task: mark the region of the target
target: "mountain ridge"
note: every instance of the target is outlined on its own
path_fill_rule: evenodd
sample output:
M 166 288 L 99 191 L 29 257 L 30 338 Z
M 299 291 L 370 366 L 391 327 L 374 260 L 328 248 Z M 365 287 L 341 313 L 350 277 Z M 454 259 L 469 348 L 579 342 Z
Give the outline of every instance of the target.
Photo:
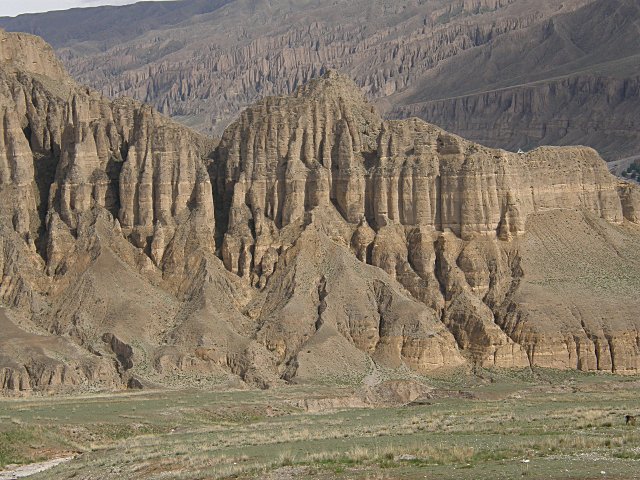
M 159 110 L 203 132 L 219 136 L 240 111 L 264 95 L 292 94 L 296 87 L 334 67 L 353 78 L 388 119 L 417 116 L 463 136 L 488 145 L 513 150 L 551 144 L 593 146 L 608 160 L 637 155 L 638 143 L 634 111 L 638 109 L 637 65 L 627 53 L 637 51 L 637 20 L 640 14 L 633 0 L 590 0 L 527 2 L 519 0 L 483 0 L 444 2 L 437 0 L 374 4 L 343 2 L 328 8 L 318 1 L 295 5 L 285 2 L 209 2 L 190 1 L 107 8 L 101 16 L 93 16 L 92 11 L 73 11 L 73 17 L 42 15 L 0 20 L 1 27 L 40 33 L 53 42 L 74 77 L 110 96 L 128 95 L 153 105 Z M 118 34 L 109 36 L 110 25 L 119 25 Z M 59 22 L 71 25 L 71 30 L 59 27 Z M 462 99 L 446 100 L 454 94 Z M 296 27 L 285 29 L 288 21 Z
M 0 383 L 4 394 L 124 389 L 149 386 L 274 387 L 292 383 L 360 382 L 369 373 L 371 362 L 428 376 L 476 368 L 517 368 L 538 367 L 631 373 L 640 370 L 640 334 L 633 291 L 640 283 L 640 189 L 612 176 L 595 150 L 583 147 L 543 148 L 521 155 L 478 145 L 418 119 L 384 121 L 353 81 L 332 70 L 297 89 L 293 96 L 267 97 L 243 112 L 217 143 L 130 99 L 111 100 L 72 81 L 57 82 L 56 63 L 35 37 L 0 32 L 0 44 L 27 45 L 25 63 L 37 72 L 52 68 L 54 79 L 0 62 L 0 233 L 0 320 L 8 334 L 0 340 Z

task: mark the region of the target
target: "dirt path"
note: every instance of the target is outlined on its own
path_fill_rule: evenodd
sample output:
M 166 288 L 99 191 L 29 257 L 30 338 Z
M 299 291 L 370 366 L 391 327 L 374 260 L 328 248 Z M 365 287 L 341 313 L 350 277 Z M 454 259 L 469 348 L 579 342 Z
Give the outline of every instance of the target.
M 28 477 L 43 472 L 61 464 L 70 461 L 76 457 L 66 457 L 50 460 L 45 462 L 35 463 L 17 467 L 2 471 L 0 471 L 0 480 L 13 480 Z

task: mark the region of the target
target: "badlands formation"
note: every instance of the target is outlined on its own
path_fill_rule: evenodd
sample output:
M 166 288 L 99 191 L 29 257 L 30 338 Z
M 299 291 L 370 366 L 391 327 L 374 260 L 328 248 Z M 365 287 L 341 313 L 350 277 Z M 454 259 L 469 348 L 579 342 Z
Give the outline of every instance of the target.
M 516 151 L 544 145 L 586 145 L 596 148 L 607 161 L 638 155 L 637 114 L 640 108 L 640 3 L 636 0 L 327 0 L 184 0 L 176 2 L 142 2 L 134 5 L 78 9 L 0 18 L 0 28 L 36 34 L 50 42 L 75 79 L 111 97 L 131 96 L 204 133 L 220 136 L 245 108 L 264 96 L 292 94 L 299 86 L 333 68 L 352 78 L 387 118 L 418 117 L 482 144 Z
M 247 384 L 264 388 L 290 382 L 361 381 L 374 364 L 427 375 L 460 369 L 542 367 L 637 374 L 640 367 L 640 299 L 640 189 L 610 176 L 604 161 L 590 147 L 542 148 L 521 155 L 472 143 L 421 120 L 383 121 L 353 82 L 332 71 L 296 90 L 291 97 L 267 97 L 243 112 L 217 143 L 166 118 L 150 107 L 128 99 L 111 100 L 72 81 L 47 45 L 35 36 L 0 32 L 0 326 L 0 385 L 5 393 L 182 385 Z

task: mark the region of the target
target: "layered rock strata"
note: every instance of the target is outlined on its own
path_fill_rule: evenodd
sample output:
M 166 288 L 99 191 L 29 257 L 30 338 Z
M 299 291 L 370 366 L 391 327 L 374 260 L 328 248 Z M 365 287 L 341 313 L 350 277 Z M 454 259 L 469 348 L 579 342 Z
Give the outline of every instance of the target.
M 0 342 L 0 384 L 5 392 L 136 387 L 152 385 L 253 385 L 266 388 L 289 382 L 360 382 L 370 372 L 371 362 L 425 374 L 463 368 L 535 366 L 636 373 L 640 362 L 639 326 L 629 294 L 640 282 L 640 193 L 636 186 L 615 180 L 595 151 L 588 148 L 543 148 L 521 155 L 480 146 L 419 120 L 383 121 L 353 82 L 332 71 L 298 89 L 293 96 L 266 98 L 244 112 L 217 144 L 128 99 L 112 101 L 72 83 L 39 38 L 2 33 L 0 169 L 0 321 L 8 334 Z
M 83 320 L 92 323 L 102 316 L 90 307 L 83 317 L 77 310 L 70 322 L 74 326 L 69 330 L 59 324 L 65 307 L 50 311 L 66 294 L 65 289 L 75 290 L 77 297 L 72 301 L 81 304 L 91 298 L 80 286 L 89 269 L 105 255 L 105 243 L 117 250 L 111 258 L 113 262 L 128 262 L 136 270 L 150 271 L 167 260 L 184 262 L 184 244 L 177 243 L 175 232 L 197 222 L 190 239 L 205 251 L 215 251 L 212 189 L 204 160 L 216 143 L 172 122 L 149 107 L 127 99 L 112 102 L 95 92 L 76 85 L 53 56 L 51 48 L 35 36 L 0 33 L 2 67 L 0 71 L 0 115 L 2 122 L 0 141 L 0 179 L 3 267 L 0 296 L 4 304 L 21 307 L 37 317 L 35 328 L 43 328 L 51 333 L 68 334 L 87 349 L 100 334 L 98 325 L 82 325 Z M 111 293 L 97 292 L 96 302 L 105 302 L 100 297 Z M 61 380 L 51 385 L 66 384 L 70 381 Z M 42 385 L 32 379 L 32 387 Z
M 639 148 L 635 116 L 640 104 L 638 60 L 640 8 L 635 0 L 432 0 L 383 3 L 360 0 L 294 3 L 280 0 L 253 3 L 200 0 L 186 2 L 106 7 L 99 12 L 87 9 L 0 18 L 0 25 L 10 30 L 37 33 L 53 44 L 76 79 L 112 96 L 129 95 L 204 132 L 220 135 L 246 106 L 266 95 L 292 94 L 300 85 L 334 67 L 351 77 L 390 119 L 417 116 L 474 141 L 515 151 L 545 145 L 587 145 L 597 149 L 609 161 L 636 155 Z
M 268 284 L 277 254 L 290 248 L 292 225 L 321 223 L 333 240 L 351 248 L 358 259 L 381 268 L 420 301 L 430 307 L 454 335 L 460 347 L 479 365 L 510 366 L 539 365 L 591 369 L 610 367 L 574 360 L 586 340 L 582 325 L 572 325 L 581 333 L 568 358 L 549 363 L 539 351 L 555 350 L 554 341 L 536 332 L 507 329 L 502 309 L 508 308 L 522 278 L 520 245 L 527 237 L 528 218 L 556 211 L 578 211 L 614 226 L 636 221 L 636 189 L 613 178 L 596 152 L 588 148 L 543 148 L 521 155 L 479 146 L 417 119 L 384 122 L 370 109 L 354 84 L 331 71 L 319 81 L 312 82 L 290 98 L 267 98 L 243 113 L 240 119 L 226 130 L 216 154 L 216 202 L 223 204 L 219 221 L 228 223 L 221 251 L 226 267 L 259 289 Z M 636 353 L 619 363 L 617 370 L 636 370 Z M 623 348 L 637 353 L 633 334 Z M 340 215 L 326 217 L 326 210 Z

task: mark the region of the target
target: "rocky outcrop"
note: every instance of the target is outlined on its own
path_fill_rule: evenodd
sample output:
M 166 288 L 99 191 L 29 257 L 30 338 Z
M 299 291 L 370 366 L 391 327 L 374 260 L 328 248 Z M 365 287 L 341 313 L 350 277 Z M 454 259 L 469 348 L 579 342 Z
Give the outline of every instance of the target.
M 198 226 L 190 237 L 191 248 L 211 252 L 215 250 L 212 190 L 205 159 L 216 143 L 172 122 L 152 109 L 127 99 L 112 102 L 93 91 L 77 86 L 64 71 L 48 46 L 36 37 L 1 32 L 0 105 L 2 129 L 0 137 L 0 218 L 2 233 L 0 253 L 0 294 L 3 302 L 35 316 L 37 325 L 55 334 L 66 333 L 89 349 L 102 334 L 92 319 L 110 315 L 109 310 L 120 302 L 114 302 L 102 315 L 86 305 L 95 284 L 86 284 L 87 269 L 108 257 L 149 275 L 163 265 L 165 251 L 169 251 L 172 262 L 184 254 L 183 231 L 197 219 Z M 45 389 L 59 385 L 80 385 L 88 379 L 115 385 L 120 378 L 103 379 L 89 366 L 82 375 L 64 362 L 54 364 L 44 359 L 5 371 L 6 385 L 24 384 L 27 377 L 32 388 Z M 59 303 L 67 294 L 66 290 L 76 291 L 66 304 Z M 58 304 L 55 314 L 50 311 L 51 304 Z M 112 347 L 115 356 L 123 354 Z
M 292 237 L 318 227 L 337 243 L 349 247 L 360 261 L 379 267 L 425 305 L 449 328 L 463 352 L 477 365 L 512 367 L 539 365 L 576 368 L 572 359 L 587 347 L 577 341 L 572 357 L 547 365 L 539 351 L 548 349 L 550 357 L 558 359 L 551 341 L 538 333 L 510 330 L 505 322 L 503 309 L 519 311 L 517 306 L 510 307 L 522 276 L 520 246 L 527 238 L 528 218 L 558 211 L 578 211 L 613 226 L 636 221 L 636 187 L 616 181 L 595 151 L 588 148 L 543 148 L 521 155 L 479 146 L 417 119 L 384 122 L 370 110 L 356 86 L 331 71 L 290 98 L 269 98 L 246 111 L 226 132 L 216 153 L 216 203 L 220 212 L 230 212 L 221 251 L 227 268 L 258 288 L 271 287 L 270 275 L 280 287 L 283 281 L 278 275 L 280 264 L 287 264 Z M 289 350 L 299 351 L 300 342 L 288 346 L 294 335 L 287 329 L 278 340 L 265 340 L 283 361 L 291 361 Z M 581 360 L 579 369 L 610 368 Z M 267 270 L 263 264 L 264 252 L 270 252 Z M 326 277 L 318 291 L 326 292 Z M 286 315 L 278 314 L 280 329 Z M 532 338 L 538 353 L 533 355 Z M 282 298 L 283 292 L 269 297 Z
M 640 191 L 633 184 L 622 182 L 618 185 L 618 190 L 620 195 L 624 216 L 630 221 L 636 223 L 640 222 L 640 212 L 637 207 L 640 203 Z
M 34 75 L 44 77 L 53 81 L 66 81 L 70 78 L 61 62 L 57 59 L 51 46 L 41 38 L 26 34 L 8 34 L 0 30 L 0 61 L 3 65 L 3 69 L 9 69 Z
M 202 212 L 212 233 L 214 228 L 211 188 L 203 159 L 213 148 L 213 142 L 174 124 L 150 108 L 125 99 L 112 103 L 95 92 L 77 87 L 69 78 L 58 73 L 55 60 L 38 67 L 39 57 L 34 57 L 31 69 L 39 75 L 15 74 L 12 69 L 19 69 L 23 63 L 9 59 L 3 71 L 2 88 L 7 106 L 4 115 L 4 133 L 0 177 L 7 201 L 3 205 L 4 215 L 13 221 L 15 230 L 41 245 L 38 238 L 48 226 L 65 224 L 72 233 L 76 230 L 81 216 L 96 207 L 107 209 L 118 221 L 124 234 L 141 248 L 150 250 L 157 225 L 163 229 L 163 243 L 169 243 L 179 220 L 192 211 Z M 39 39 L 22 35 L 11 37 L 4 34 L 3 45 L 16 44 L 27 52 L 38 49 Z M 62 234 L 49 237 L 49 270 L 59 268 L 55 263 L 56 252 L 64 248 L 56 245 Z M 39 71 L 53 69 L 52 76 L 41 80 Z M 165 247 L 156 239 L 155 252 Z M 54 90 L 49 83 L 54 80 L 61 80 Z M 19 199 L 14 206 L 9 202 Z
M 365 375 L 368 369 L 367 354 L 380 363 L 395 368 L 406 365 L 418 372 L 426 374 L 439 370 L 458 367 L 464 363 L 453 338 L 440 321 L 435 311 L 411 298 L 382 271 L 359 262 L 347 249 L 331 240 L 324 228 L 319 227 L 319 222 L 310 224 L 279 261 L 281 265 L 270 279 L 265 290 L 259 297 L 259 322 L 261 326 L 257 334 L 258 341 L 266 346 L 275 355 L 284 379 L 303 382 L 311 382 L 335 376 L 337 372 L 357 378 Z
M 590 147 L 542 148 L 521 155 L 477 145 L 418 119 L 384 121 L 353 82 L 332 70 L 286 97 L 268 97 L 247 110 L 227 130 L 218 144 L 174 123 L 151 108 L 123 98 L 113 102 L 64 78 L 25 71 L 14 61 L 0 67 L 0 103 L 4 117 L 0 137 L 0 299 L 7 308 L 0 311 L 0 384 L 4 393 L 137 388 L 147 385 L 251 385 L 263 388 L 298 382 L 361 383 L 375 365 L 408 369 L 426 375 L 459 369 L 545 367 L 635 373 L 640 367 L 634 287 L 640 283 L 639 189 L 610 175 L 603 160 Z
M 360 225 L 351 240 L 362 259 L 369 245 L 363 244 L 373 236 L 366 228 L 370 225 L 379 233 L 378 243 L 385 242 L 387 227 L 416 228 L 431 232 L 449 231 L 467 241 L 479 234 L 506 240 L 524 233 L 527 216 L 541 210 L 564 208 L 582 209 L 614 223 L 634 219 L 631 207 L 621 205 L 630 201 L 630 194 L 618 195 L 618 184 L 594 150 L 583 148 L 558 149 L 544 148 L 522 155 L 481 147 L 419 120 L 384 122 L 370 110 L 355 85 L 331 71 L 319 81 L 312 82 L 291 99 L 271 98 L 246 111 L 225 133 L 217 153 L 217 196 L 229 211 L 227 232 L 222 249 L 226 267 L 256 283 L 261 273 L 262 253 L 277 244 L 280 230 L 304 218 L 306 212 L 334 205 L 347 225 Z M 377 248 L 373 241 L 373 261 L 395 277 L 393 260 L 387 257 L 387 247 Z
M 14 311 L 0 308 L 0 324 L 3 334 L 0 344 L 0 385 L 3 393 L 21 395 L 36 391 L 68 392 L 79 388 L 99 385 L 103 388 L 116 388 L 115 369 L 108 359 L 92 355 L 63 338 L 44 334 L 36 334 L 29 331 L 38 328 L 29 321 L 21 320 L 20 327 L 15 323 L 21 317 Z
M 24 367 L 19 367 L 15 368 L 5 366 L 0 373 L 0 386 L 3 392 L 16 393 L 23 392 L 27 392 L 31 390 L 30 380 L 28 373 Z

